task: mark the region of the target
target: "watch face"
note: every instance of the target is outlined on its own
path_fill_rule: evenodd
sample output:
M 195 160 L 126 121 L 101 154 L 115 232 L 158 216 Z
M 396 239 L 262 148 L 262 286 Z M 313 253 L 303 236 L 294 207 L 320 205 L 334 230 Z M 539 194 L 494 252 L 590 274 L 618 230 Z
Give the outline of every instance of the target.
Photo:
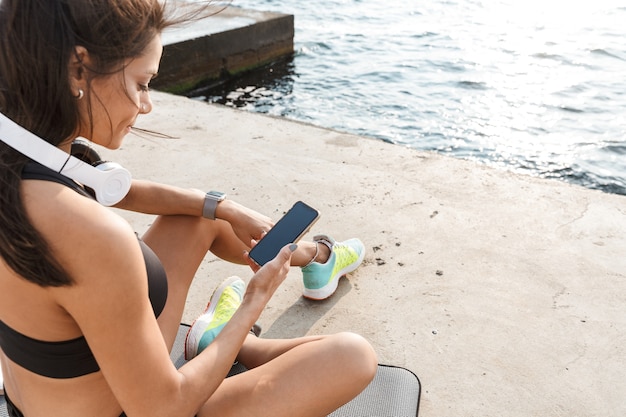
M 211 191 L 207 193 L 207 195 L 216 200 L 219 201 L 223 200 L 225 197 L 225 193 L 220 192 L 216 191 Z

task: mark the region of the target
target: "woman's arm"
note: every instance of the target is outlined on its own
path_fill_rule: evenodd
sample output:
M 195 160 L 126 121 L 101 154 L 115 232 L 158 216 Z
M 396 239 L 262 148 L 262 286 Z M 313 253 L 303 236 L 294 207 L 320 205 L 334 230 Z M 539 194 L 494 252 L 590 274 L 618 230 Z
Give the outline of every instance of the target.
M 130 190 L 126 197 L 115 206 L 117 208 L 142 213 L 160 215 L 179 215 L 202 216 L 202 210 L 204 202 L 205 193 L 199 190 L 182 188 L 150 181 L 134 179 Z
M 179 215 L 202 216 L 206 192 L 195 189 L 182 188 L 144 180 L 133 180 L 131 189 L 126 197 L 116 205 L 116 208 L 154 215 Z M 267 232 L 274 224 L 271 219 L 228 198 L 218 203 L 215 214 L 216 218 L 229 222 L 240 240 L 249 247 L 252 239 L 259 240 L 262 236 L 263 232 Z

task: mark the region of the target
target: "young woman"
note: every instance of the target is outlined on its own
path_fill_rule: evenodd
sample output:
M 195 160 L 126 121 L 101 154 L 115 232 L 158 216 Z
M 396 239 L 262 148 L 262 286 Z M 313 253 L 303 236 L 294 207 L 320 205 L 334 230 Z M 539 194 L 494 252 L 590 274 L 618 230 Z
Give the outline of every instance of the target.
M 339 276 L 355 269 L 363 259 L 363 246 L 357 239 L 337 243 L 325 236 L 283 248 L 276 258 L 260 269 L 247 257 L 247 251 L 273 225 L 269 219 L 233 201 L 202 192 L 135 180 L 119 208 L 160 215 L 141 240 L 124 220 L 92 198 L 89 188 L 22 155 L 0 139 L 0 356 L 10 416 L 77 416 L 324 416 L 356 396 L 373 378 L 377 365 L 376 354 L 362 337 L 349 333 L 284 340 L 259 339 L 249 332 L 271 296 L 285 278 L 290 265 L 304 266 L 305 295 L 320 299 L 333 294 Z M 112 150 L 119 147 L 139 116 L 153 110 L 147 86 L 158 70 L 162 49 L 160 32 L 167 27 L 201 15 L 210 6 L 193 4 L 194 10 L 173 10 L 157 0 L 0 0 L 0 112 L 57 148 L 70 153 L 73 140 L 80 136 Z M 205 313 L 193 324 L 185 346 L 189 361 L 177 371 L 169 357 L 192 279 L 207 250 L 228 261 L 249 264 L 254 272 L 247 285 L 239 278 L 229 278 L 215 292 Z M 224 379 L 235 359 L 246 365 L 250 371 Z

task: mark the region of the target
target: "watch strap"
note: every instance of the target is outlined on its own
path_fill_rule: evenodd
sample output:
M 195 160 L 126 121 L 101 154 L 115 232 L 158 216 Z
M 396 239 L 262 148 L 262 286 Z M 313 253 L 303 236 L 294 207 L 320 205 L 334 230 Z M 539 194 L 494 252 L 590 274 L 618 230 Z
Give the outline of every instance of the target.
M 224 200 L 226 196 L 224 193 L 215 191 L 210 191 L 206 193 L 202 213 L 203 217 L 210 219 L 215 220 L 215 214 L 218 203 Z

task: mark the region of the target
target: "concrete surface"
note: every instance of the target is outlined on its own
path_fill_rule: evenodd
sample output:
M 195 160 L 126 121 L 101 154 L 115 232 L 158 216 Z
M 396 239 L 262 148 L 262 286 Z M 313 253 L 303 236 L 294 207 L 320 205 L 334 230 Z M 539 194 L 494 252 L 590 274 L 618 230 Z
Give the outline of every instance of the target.
M 248 113 L 162 93 L 153 93 L 154 111 L 137 124 L 181 138 L 173 140 L 147 139 L 130 136 L 121 150 L 110 156 L 130 169 L 136 176 L 184 186 L 225 191 L 229 197 L 278 219 L 298 198 L 320 209 L 322 216 L 308 237 L 323 231 L 341 240 L 355 235 L 363 240 L 368 250 L 363 266 L 342 281 L 334 297 L 320 303 L 301 298 L 301 272 L 294 268 L 261 317 L 265 337 L 289 337 L 351 330 L 369 338 L 383 363 L 407 367 L 419 376 L 422 386 L 421 417 L 473 416 L 626 416 L 626 198 L 552 181 L 523 176 L 441 156 L 272 117 Z M 231 274 L 250 277 L 249 268 L 230 265 L 209 255 L 199 272 L 188 301 L 184 319 L 189 322 L 202 311 L 215 285 Z M 152 217 L 124 214 L 139 231 L 145 230 Z
M 229 7 L 205 19 L 179 27 L 167 29 L 163 34 L 164 51 L 159 70 L 159 76 L 150 83 L 152 87 L 162 91 L 184 93 L 203 86 L 212 80 L 225 76 L 229 76 L 261 66 L 274 60 L 293 54 L 294 16 L 275 12 L 247 10 L 235 7 Z

